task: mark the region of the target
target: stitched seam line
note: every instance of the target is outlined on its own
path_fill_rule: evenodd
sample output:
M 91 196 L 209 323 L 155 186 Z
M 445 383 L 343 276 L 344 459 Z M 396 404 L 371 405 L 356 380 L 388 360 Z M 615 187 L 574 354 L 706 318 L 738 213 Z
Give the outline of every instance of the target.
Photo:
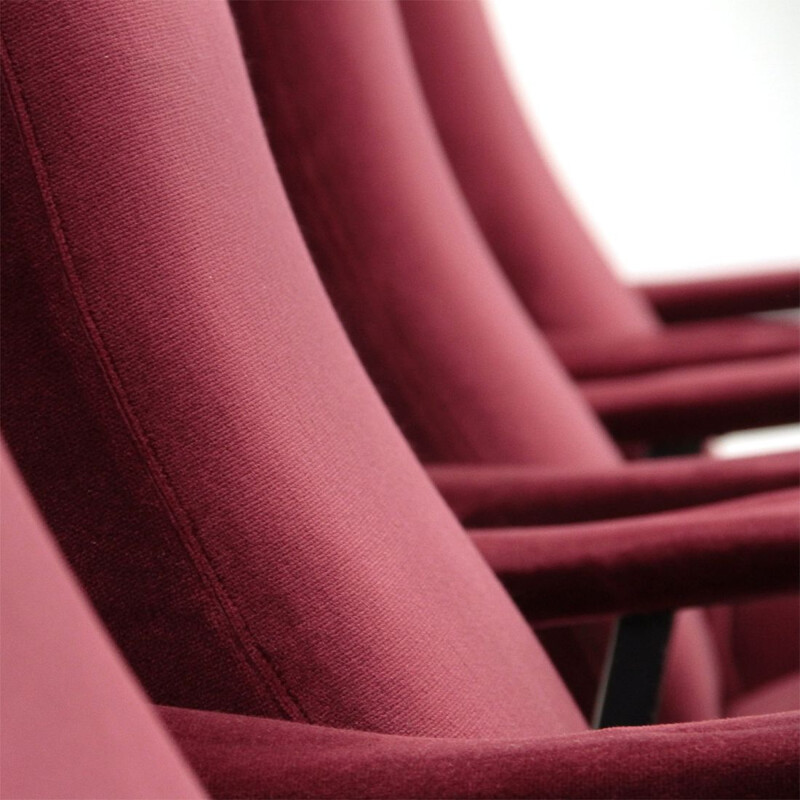
M 32 166 L 66 278 L 70 295 L 77 308 L 80 321 L 100 365 L 102 373 L 149 473 L 162 499 L 168 516 L 200 579 L 210 590 L 218 605 L 219 616 L 227 628 L 237 656 L 269 692 L 273 699 L 290 719 L 310 720 L 274 663 L 252 633 L 235 604 L 228 595 L 197 533 L 197 527 L 183 506 L 150 438 L 137 418 L 111 354 L 105 344 L 86 297 L 71 254 L 71 250 L 51 188 L 43 152 L 38 143 L 25 96 L 17 76 L 18 72 L 5 41 L 0 40 L 0 56 L 6 75 L 13 107 Z M 282 697 L 270 686 L 271 682 L 259 666 L 259 662 L 264 663 L 286 696 Z

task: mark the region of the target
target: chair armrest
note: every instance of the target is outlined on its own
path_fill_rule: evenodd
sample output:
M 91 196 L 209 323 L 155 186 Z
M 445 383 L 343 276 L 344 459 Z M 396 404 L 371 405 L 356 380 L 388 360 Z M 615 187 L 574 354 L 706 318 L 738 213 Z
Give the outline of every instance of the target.
M 645 514 L 713 502 L 753 493 L 800 485 L 800 453 L 792 452 L 723 461 L 703 455 L 698 456 L 628 462 L 618 468 L 584 469 L 550 468 L 525 465 L 445 464 L 427 465 L 426 470 L 439 491 L 463 524 L 472 527 L 548 524 L 588 521 Z
M 795 267 L 766 274 L 757 274 L 656 285 L 646 285 L 638 287 L 663 320 L 669 322 L 727 316 L 792 308 L 800 304 L 800 271 Z
M 214 797 L 235 797 L 244 800 L 267 797 L 380 798 L 563 798 L 609 797 L 620 798 L 728 798 L 735 797 L 796 798 L 798 791 L 798 746 L 800 742 L 800 713 L 789 713 L 640 728 L 619 728 L 517 740 L 437 739 L 328 728 L 287 721 L 187 709 L 160 708 L 161 716 L 197 774 Z
M 800 491 L 784 490 L 777 493 L 733 500 L 692 509 L 627 519 L 569 525 L 475 530 L 469 536 L 527 618 L 533 623 L 579 621 L 605 616 L 737 601 L 768 594 L 796 590 L 800 581 Z
M 577 379 L 607 378 L 703 364 L 710 364 L 796 353 L 800 350 L 800 328 L 794 322 L 741 318 L 699 322 L 677 323 L 652 334 L 607 338 L 574 334 L 549 337 L 549 341 L 567 370 Z
M 795 356 L 776 356 L 769 358 L 708 366 L 689 367 L 656 373 L 584 382 L 580 384 L 585 397 L 614 437 L 622 441 L 668 441 L 672 439 L 702 438 L 732 431 L 795 422 L 800 414 L 800 360 Z

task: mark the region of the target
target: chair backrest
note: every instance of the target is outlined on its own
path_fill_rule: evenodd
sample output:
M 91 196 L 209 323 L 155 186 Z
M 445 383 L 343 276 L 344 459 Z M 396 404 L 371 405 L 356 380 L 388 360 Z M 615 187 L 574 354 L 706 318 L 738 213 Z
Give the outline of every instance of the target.
M 393 2 L 236 2 L 232 3 L 252 80 L 282 178 L 319 271 L 359 353 L 401 427 L 422 457 L 434 460 L 612 466 L 622 460 L 514 296 L 474 224 L 440 148 L 413 71 L 398 9 Z M 591 706 L 606 639 L 595 627 L 541 632 L 550 653 L 585 708 Z M 700 714 L 717 701 L 711 682 L 704 679 L 717 669 L 702 614 L 693 612 L 680 628 L 694 629 L 693 640 L 709 643 L 703 654 L 682 634 L 672 651 L 695 653 L 697 659 L 675 659 L 680 679 L 667 680 L 683 696 L 683 686 L 700 680 L 699 701 L 688 704 Z
M 613 464 L 619 455 L 552 355 L 492 258 L 463 201 L 438 143 L 415 79 L 397 10 L 392 3 L 290 2 L 233 3 L 252 80 L 281 173 L 317 267 L 363 361 L 397 420 L 423 460 Z
M 433 489 L 370 385 L 321 287 L 283 194 L 250 88 L 227 5 L 176 0 L 130 4 L 78 0 L 4 6 L 2 157 L 3 207 L 3 430 L 11 451 L 58 541 L 135 672 L 155 702 L 407 734 L 502 737 L 581 729 L 585 724 L 538 642 Z
M 514 97 L 478 0 L 445 3 L 438 0 L 398 1 L 419 79 L 443 146 L 472 212 L 496 257 L 529 311 L 547 333 L 590 331 L 600 335 L 649 333 L 658 329 L 657 317 L 641 295 L 619 281 L 581 222 L 557 182 Z
M 33 505 L 4 445 L 0 442 L 0 492 L 2 515 L 0 574 L 0 673 L 2 677 L 2 725 L 0 729 L 0 790 L 5 798 L 101 797 L 106 798 L 201 798 L 203 793 L 143 693 L 90 608 Z

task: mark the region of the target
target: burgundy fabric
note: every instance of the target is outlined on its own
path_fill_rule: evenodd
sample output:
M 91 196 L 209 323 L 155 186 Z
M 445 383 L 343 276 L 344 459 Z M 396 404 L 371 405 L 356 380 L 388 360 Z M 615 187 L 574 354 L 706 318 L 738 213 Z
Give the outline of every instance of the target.
M 614 463 L 618 455 L 573 388 L 502 277 L 472 221 L 436 141 L 416 84 L 397 13 L 391 3 L 289 2 L 233 3 L 250 71 L 271 144 L 295 212 L 330 295 L 371 376 L 422 459 L 577 464 Z
M 187 798 L 201 798 L 205 795 L 80 591 L 32 504 L 4 447 L 0 447 L 0 491 L 2 498 L 2 549 L 0 591 L 0 671 L 2 675 L 2 709 L 0 715 L 0 795 L 5 798 Z
M 574 373 L 604 376 L 680 364 L 733 359 L 789 352 L 796 356 L 800 341 L 795 330 L 782 324 L 762 323 L 758 334 L 732 336 L 729 329 L 663 335 L 652 310 L 642 297 L 616 280 L 557 185 L 543 155 L 532 138 L 508 84 L 479 3 L 468 0 L 456 3 L 429 0 L 399 3 L 417 73 L 441 141 L 471 209 L 493 251 L 530 313 L 553 338 Z M 713 434 L 741 428 L 795 421 L 798 407 L 798 380 L 790 368 L 781 381 L 774 375 L 765 381 L 759 397 L 737 395 L 738 383 L 728 384 L 730 394 L 718 395 L 719 407 L 697 411 L 701 418 L 719 420 L 711 429 L 692 415 L 680 415 L 663 434 L 689 436 Z M 664 303 L 707 303 L 710 315 L 756 310 L 780 299 L 780 305 L 797 305 L 798 274 L 788 274 L 702 283 L 688 289 L 663 290 Z M 627 439 L 630 427 L 649 426 L 662 416 L 660 407 L 645 421 L 622 420 L 620 404 L 656 403 L 672 418 L 671 404 L 693 407 L 695 397 L 689 390 L 676 399 L 667 375 L 658 377 L 651 399 L 623 390 L 625 400 L 607 397 L 606 387 L 595 406 L 613 433 Z M 741 296 L 754 298 L 749 308 Z M 727 408 L 729 399 L 737 408 Z
M 747 728 L 729 722 L 655 729 L 637 733 L 623 730 L 509 743 L 463 742 L 356 735 L 343 731 L 176 709 L 162 709 L 162 715 L 216 797 L 357 796 L 493 796 L 637 796 L 705 796 L 710 791 L 732 794 L 721 784 L 734 763 L 747 765 L 733 776 L 751 794 L 774 797 L 791 788 L 792 728 L 780 717 L 746 722 Z M 3 458 L 3 677 L 3 795 L 9 797 L 198 797 L 202 795 L 181 766 L 130 677 L 99 628 L 32 513 L 29 503 Z M 719 758 L 735 747 L 736 762 Z M 696 769 L 687 769 L 686 753 L 691 751 Z M 61 657 L 56 663 L 48 655 L 56 648 Z M 609 758 L 618 768 L 611 771 L 602 759 Z M 783 691 L 786 681 L 768 691 Z M 31 649 L 41 650 L 41 657 L 31 656 Z M 756 743 L 767 737 L 769 748 Z M 632 748 L 630 737 L 640 738 Z M 684 739 L 671 747 L 674 737 Z
M 560 359 L 573 377 L 580 379 L 609 377 L 655 371 L 678 367 L 796 353 L 800 344 L 800 330 L 796 324 L 743 318 L 706 322 L 676 323 L 654 334 L 629 336 L 568 334 L 551 336 L 550 341 Z
M 567 332 L 642 339 L 647 344 L 659 331 L 657 312 L 668 320 L 702 318 L 797 306 L 800 302 L 800 282 L 797 271 L 714 280 L 636 290 L 619 281 L 563 194 L 512 93 L 479 2 L 471 0 L 456 3 L 437 0 L 401 0 L 400 7 L 419 79 L 443 146 L 472 211 L 492 249 L 526 307 L 548 334 Z M 775 325 L 775 348 L 785 343 L 780 327 Z M 738 358 L 753 354 L 748 343 L 742 343 Z M 729 342 L 727 357 L 736 357 L 737 343 Z M 770 351 L 769 332 L 762 336 L 762 345 Z
M 749 337 L 728 327 L 666 333 L 659 328 L 653 311 L 641 296 L 618 281 L 569 205 L 529 131 L 508 84 L 478 2 L 399 2 L 418 76 L 444 148 L 471 209 L 493 251 L 528 310 L 553 339 L 566 364 L 576 375 L 605 376 L 679 365 L 783 353 L 797 354 L 800 343 L 795 327 L 762 322 L 756 334 L 748 322 Z M 798 273 L 790 273 L 706 282 L 653 292 L 653 297 L 680 318 L 704 305 L 710 316 L 798 304 Z M 798 381 L 793 371 L 776 387 L 768 378 L 759 397 L 739 396 L 735 381 L 712 413 L 718 423 L 711 429 L 694 417 L 680 416 L 664 434 L 690 436 L 720 433 L 739 428 L 795 421 L 798 407 Z M 628 437 L 628 427 L 654 424 L 620 420 L 623 411 L 604 392 L 596 407 L 614 435 Z M 658 377 L 652 402 L 669 408 L 676 399 L 666 377 Z M 677 398 L 680 405 L 694 406 L 691 390 Z M 630 405 L 637 403 L 637 395 L 622 392 Z M 698 414 L 708 420 L 709 409 Z M 738 408 L 726 408 L 728 399 Z
M 703 609 L 685 609 L 680 615 L 675 615 L 665 658 L 661 689 L 661 696 L 669 702 L 661 702 L 657 719 L 661 723 L 680 722 L 698 715 L 703 719 L 713 719 L 725 716 L 726 676 L 725 666 L 714 638 L 707 635 L 707 624 L 708 612 Z M 700 670 L 695 667 L 698 662 L 710 665 L 710 668 Z
M 551 524 L 609 519 L 680 508 L 771 490 L 797 486 L 800 481 L 800 452 L 787 452 L 741 459 L 719 460 L 705 456 L 628 462 L 624 468 L 582 469 L 552 468 L 504 465 L 441 464 L 428 466 L 426 470 L 439 491 L 462 522 L 469 527 L 499 527 L 511 525 Z
M 585 723 L 532 633 L 433 489 L 383 407 L 352 351 L 307 257 L 268 150 L 228 9 L 223 3 L 157 2 L 130 4 L 90 1 L 7 4 L 3 20 L 3 426 L 9 445 L 57 538 L 132 667 L 156 702 L 397 733 L 462 737 L 509 737 L 582 730 Z
M 797 656 L 800 649 L 797 638 L 800 627 L 800 604 L 795 593 L 774 601 L 765 601 L 747 604 L 739 608 L 735 614 L 728 612 L 728 632 L 727 643 L 730 648 L 728 663 L 736 666 L 736 673 L 728 682 L 734 689 L 727 694 L 733 700 L 738 692 L 753 690 L 763 684 L 773 682 L 782 676 L 797 669 Z
M 3 19 L 4 380 L 3 426 L 35 495 L 99 609 L 151 694 L 160 701 L 286 717 L 294 723 L 184 711 L 171 713 L 182 720 L 221 721 L 230 737 L 204 748 L 181 741 L 217 794 L 374 793 L 376 777 L 388 788 L 413 788 L 417 735 L 451 737 L 421 791 L 433 794 L 451 784 L 455 765 L 463 781 L 487 781 L 487 792 L 529 785 L 544 763 L 507 739 L 580 733 L 586 727 L 538 645 L 427 480 L 368 383 L 314 275 L 282 193 L 260 128 L 227 12 L 221 4 L 169 2 L 122 6 L 95 2 L 9 4 Z M 672 748 L 669 731 L 647 747 L 606 733 L 582 743 L 572 761 L 551 754 L 553 790 L 584 786 L 577 765 L 615 763 L 620 752 L 636 753 L 626 791 L 656 795 L 687 788 L 714 797 L 735 784 L 767 797 L 796 791 L 796 719 L 778 716 L 759 722 L 681 729 Z M 374 740 L 402 748 L 386 775 L 363 770 L 365 758 L 375 765 Z M 214 785 L 218 764 L 236 769 L 241 785 Z M 377 740 L 321 724 L 404 734 Z M 505 751 L 516 772 L 483 767 Z M 593 743 L 611 741 L 599 760 Z M 338 783 L 324 774 L 332 758 Z M 239 736 L 241 719 L 257 728 Z
M 403 2 L 399 4 L 421 85 L 440 138 L 462 190 L 483 233 L 523 303 L 545 331 L 591 331 L 644 334 L 658 330 L 658 320 L 646 301 L 614 278 L 612 271 L 576 216 L 554 178 L 545 158 L 533 139 L 508 84 L 479 3 L 465 2 Z
M 397 8 L 387 3 L 246 2 L 233 4 L 252 80 L 284 183 L 327 289 L 371 375 L 419 455 L 428 460 L 611 467 L 622 460 L 590 415 L 513 295 L 475 227 L 441 151 L 414 75 Z M 570 634 L 549 651 L 564 674 L 586 645 L 585 634 L 597 645 L 595 634 L 582 632 L 570 645 Z M 642 303 L 647 323 L 634 329 L 648 331 L 657 323 Z M 699 656 L 693 669 L 712 670 L 717 665 Z M 706 626 L 703 617 L 693 614 L 691 624 Z M 603 645 L 594 649 L 598 671 Z
M 690 281 L 639 287 L 663 320 L 670 322 L 794 308 L 800 305 L 800 264 L 790 269 L 785 269 L 778 272 Z
M 728 707 L 727 712 L 729 716 L 747 716 L 779 712 L 786 708 L 800 707 L 800 674 L 794 673 L 777 679 L 748 694 L 742 695 Z
M 771 592 L 797 590 L 800 567 L 800 491 L 787 489 L 757 497 L 740 498 L 691 509 L 617 520 L 544 526 L 486 529 L 472 532 L 471 538 L 528 619 L 541 623 L 709 604 L 723 600 L 741 600 Z
M 431 739 L 351 732 L 270 720 L 165 708 L 160 711 L 193 765 L 216 797 L 257 798 L 668 798 L 796 798 L 798 791 L 798 749 L 800 745 L 800 715 L 791 713 L 711 722 L 641 728 L 619 728 L 555 737 L 497 742 Z
M 669 441 L 674 438 L 701 438 L 730 431 L 796 422 L 800 413 L 800 360 L 794 354 L 754 360 L 688 367 L 655 373 L 587 381 L 581 384 L 582 392 L 609 430 L 617 439 L 630 441 L 651 440 Z

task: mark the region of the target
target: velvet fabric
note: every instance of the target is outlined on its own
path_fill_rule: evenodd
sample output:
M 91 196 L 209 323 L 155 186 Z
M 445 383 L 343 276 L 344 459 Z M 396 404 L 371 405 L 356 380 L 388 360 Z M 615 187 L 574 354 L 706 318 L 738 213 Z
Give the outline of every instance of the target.
M 540 151 L 535 146 L 508 85 L 478 3 L 406 3 L 399 4 L 420 83 L 441 141 L 462 190 L 483 233 L 523 303 L 544 330 L 613 331 L 630 334 L 648 334 L 659 329 L 658 319 L 644 300 L 620 284 L 568 204 Z
M 730 797 L 735 796 L 790 797 L 796 794 L 798 715 L 776 715 L 733 721 L 502 741 L 436 739 L 390 736 L 185 709 L 161 708 L 162 717 L 211 792 L 218 797 L 592 797 Z M 176 753 L 52 545 L 4 451 L 0 463 L 3 508 L 2 615 L 3 652 L 3 797 L 200 797 L 204 795 Z M 760 692 L 772 695 L 794 691 L 784 679 Z M 54 648 L 60 653 L 57 662 L 49 656 Z
M 734 796 L 747 795 L 778 797 L 791 792 L 797 721 L 783 715 L 733 722 L 627 730 L 507 742 L 437 740 L 357 734 L 349 731 L 164 707 L 161 715 L 215 797 L 334 797 L 635 796 Z M 1 464 L 3 501 L 2 624 L 3 642 L 3 795 L 10 797 L 198 797 L 203 796 L 158 726 L 138 689 L 69 576 L 3 453 Z M 797 691 L 786 679 L 762 689 L 754 700 L 764 706 L 764 696 Z M 731 713 L 747 713 L 747 697 Z M 57 664 L 48 656 L 54 647 L 61 654 Z
M 162 712 L 174 736 L 214 796 L 626 796 L 731 796 L 733 789 L 768 798 L 797 792 L 797 717 L 788 715 L 643 731 L 590 732 L 534 637 L 429 482 L 364 374 L 319 284 L 287 205 L 250 95 L 231 20 L 223 4 L 166 1 L 134 5 L 89 1 L 8 4 L 4 9 L 2 58 L 3 304 L 3 428 L 22 471 L 71 564 L 152 698 L 185 707 Z M 595 453 L 614 453 L 603 438 Z
M 489 742 L 390 736 L 325 728 L 271 720 L 166 708 L 160 710 L 171 731 L 214 796 L 244 798 L 414 798 L 796 798 L 798 791 L 797 753 L 800 746 L 800 715 L 792 713 L 680 725 L 612 729 L 536 739 Z
M 622 464 L 620 454 L 597 423 L 509 288 L 474 224 L 439 145 L 413 71 L 397 6 L 389 3 L 242 2 L 232 4 L 261 113 L 288 194 L 325 286 L 374 382 L 420 457 L 432 461 L 612 468 Z M 565 633 L 557 645 L 549 638 L 548 649 L 563 674 L 575 664 L 588 639 L 593 654 L 589 669 L 599 673 L 604 637 L 585 631 Z M 699 626 L 691 641 L 706 641 L 696 658 L 682 661 L 680 666 L 712 675 L 718 668 L 710 632 L 703 614 L 691 613 L 685 627 Z M 619 383 L 607 406 L 609 418 L 639 421 Z M 691 417 L 691 411 L 671 410 L 671 394 L 658 406 L 658 396 L 639 391 L 651 429 L 663 409 Z M 642 309 L 642 324 L 630 328 L 645 333 L 658 327 L 647 305 L 615 290 L 620 302 Z M 785 410 L 785 373 L 776 375 L 779 409 Z M 702 715 L 711 703 L 699 702 L 688 718 Z M 581 284 L 581 297 L 594 294 L 594 283 Z M 785 646 L 790 648 L 798 633 L 788 631 Z M 701 407 L 700 416 L 708 421 L 710 409 Z M 752 396 L 741 405 L 752 411 Z
M 780 601 L 764 600 L 744 605 L 738 608 L 735 614 L 729 608 L 715 609 L 711 612 L 718 629 L 717 641 L 723 640 L 725 664 L 728 669 L 725 680 L 729 689 L 726 695 L 727 703 L 732 704 L 741 693 L 753 693 L 761 686 L 774 682 L 792 673 L 797 674 L 796 664 L 797 650 L 796 643 L 789 637 L 787 646 L 786 631 L 800 631 L 800 605 L 795 594 L 783 597 Z M 746 657 L 751 651 L 760 654 L 760 658 Z M 719 624 L 720 616 L 726 621 Z
M 611 519 L 700 505 L 726 499 L 797 486 L 800 481 L 800 453 L 795 451 L 740 459 L 720 460 L 705 456 L 629 462 L 622 468 L 574 469 L 511 465 L 437 464 L 427 466 L 427 471 L 439 491 L 464 525 L 472 528 L 518 525 L 553 524 Z
M 471 532 L 471 538 L 528 619 L 537 624 L 711 604 L 720 596 L 739 601 L 772 592 L 797 590 L 800 571 L 800 494 L 796 488 L 754 497 L 739 498 L 702 507 L 615 520 L 531 527 L 491 528 Z
M 550 342 L 559 358 L 576 379 L 607 378 L 712 362 L 716 364 L 741 359 L 749 360 L 797 352 L 800 333 L 797 324 L 740 318 L 731 320 L 676 323 L 654 334 L 633 336 L 566 334 L 550 334 Z
M 755 360 L 742 360 L 714 365 L 694 366 L 646 374 L 586 381 L 581 384 L 582 393 L 615 438 L 625 441 L 665 441 L 706 437 L 727 432 L 796 422 L 800 405 L 800 359 L 795 355 L 783 355 Z
M 741 276 L 679 282 L 667 284 L 642 286 L 641 290 L 663 321 L 671 322 L 700 319 L 779 310 L 797 307 L 800 303 L 800 273 L 796 266 L 776 272 Z
M 3 428 L 10 448 L 67 557 L 134 671 L 155 702 L 409 735 L 504 738 L 583 730 L 586 724 L 527 625 L 429 483 L 362 370 L 308 259 L 265 140 L 227 6 L 221 3 L 157 2 L 130 4 L 87 2 L 8 3 L 3 12 Z
M 232 3 L 267 133 L 289 196 L 326 288 L 375 384 L 422 459 L 501 463 L 614 464 L 618 455 L 504 280 L 470 217 L 436 141 L 415 80 L 396 10 L 391 3 L 288 2 Z
M 640 293 L 619 281 L 561 191 L 513 96 L 478 0 L 454 3 L 437 0 L 398 0 L 419 79 L 443 146 L 477 222 L 521 300 L 547 334 L 583 333 L 590 349 L 595 336 L 630 342 L 640 337 L 645 344 L 662 332 L 659 315 L 668 320 L 703 318 L 796 306 L 800 300 L 800 275 L 789 268 L 780 273 L 650 288 Z M 788 340 L 783 325 L 765 325 L 761 335 L 762 353 L 798 352 L 798 339 Z M 693 360 L 716 360 L 718 349 L 699 346 L 672 353 L 673 360 L 682 354 Z M 725 327 L 707 326 L 700 339 L 724 337 Z M 726 347 L 726 357 L 737 357 L 737 344 L 731 340 Z M 747 343 L 738 354 L 748 358 L 752 353 Z
M 0 794 L 9 800 L 27 798 L 171 798 L 185 800 L 206 797 L 141 689 L 105 633 L 39 517 L 4 447 L 0 444 L 0 491 L 2 499 L 2 548 L 0 592 L 0 670 L 2 674 L 2 724 L 0 728 Z
M 777 679 L 752 692 L 741 696 L 727 707 L 727 713 L 731 716 L 750 716 L 781 711 L 786 708 L 800 706 L 800 679 L 797 674 L 791 674 Z

